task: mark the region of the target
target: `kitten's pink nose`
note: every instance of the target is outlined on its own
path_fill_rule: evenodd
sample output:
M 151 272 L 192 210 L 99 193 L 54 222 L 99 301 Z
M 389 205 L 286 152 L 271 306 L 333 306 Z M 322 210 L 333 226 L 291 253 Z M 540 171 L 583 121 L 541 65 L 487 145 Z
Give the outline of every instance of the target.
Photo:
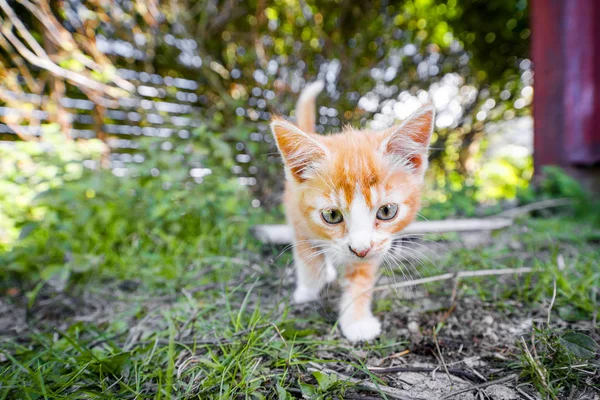
M 368 254 L 372 247 L 369 247 L 365 249 L 358 251 L 349 246 L 350 251 L 360 258 L 363 258 Z

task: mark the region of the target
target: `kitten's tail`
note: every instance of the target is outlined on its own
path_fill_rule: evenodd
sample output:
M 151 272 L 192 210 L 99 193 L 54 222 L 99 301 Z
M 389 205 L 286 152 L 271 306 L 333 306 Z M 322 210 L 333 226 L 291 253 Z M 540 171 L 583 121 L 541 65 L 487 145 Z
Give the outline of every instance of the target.
M 297 125 L 303 132 L 315 132 L 316 117 L 315 102 L 316 98 L 324 87 L 324 81 L 315 81 L 304 88 L 301 93 L 296 106 L 296 115 Z

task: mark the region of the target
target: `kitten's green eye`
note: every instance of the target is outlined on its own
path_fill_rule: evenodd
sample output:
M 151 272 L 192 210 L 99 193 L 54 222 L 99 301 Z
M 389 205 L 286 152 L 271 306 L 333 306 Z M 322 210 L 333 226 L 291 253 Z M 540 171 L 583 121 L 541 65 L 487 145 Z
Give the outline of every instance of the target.
M 322 211 L 321 213 L 323 220 L 329 224 L 337 224 L 341 222 L 342 222 L 343 218 L 341 211 L 337 209 L 331 208 L 332 209 L 327 209 Z
M 390 220 L 394 218 L 397 214 L 398 210 L 398 206 L 395 204 L 387 204 L 379 208 L 376 215 L 378 219 L 383 220 Z

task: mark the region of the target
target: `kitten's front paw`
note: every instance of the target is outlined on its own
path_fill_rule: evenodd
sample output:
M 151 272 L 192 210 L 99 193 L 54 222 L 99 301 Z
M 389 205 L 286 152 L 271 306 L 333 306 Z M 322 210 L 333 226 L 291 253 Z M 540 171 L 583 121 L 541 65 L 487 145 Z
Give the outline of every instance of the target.
M 293 296 L 294 303 L 299 304 L 307 303 L 308 302 L 317 300 L 319 297 L 319 290 L 315 290 L 315 289 L 304 286 L 298 286 L 295 290 Z
M 343 334 L 346 338 L 352 342 L 367 341 L 374 339 L 381 333 L 381 322 L 373 316 L 369 316 L 361 319 L 349 322 L 340 322 L 340 327 Z

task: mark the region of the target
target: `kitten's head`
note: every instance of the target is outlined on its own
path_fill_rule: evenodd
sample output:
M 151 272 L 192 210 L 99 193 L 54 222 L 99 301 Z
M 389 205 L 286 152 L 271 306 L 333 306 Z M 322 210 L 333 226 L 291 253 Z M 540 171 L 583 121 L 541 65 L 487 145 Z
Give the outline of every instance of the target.
M 395 235 L 412 222 L 419 208 L 424 173 L 427 168 L 427 153 L 433 127 L 434 108 L 426 105 L 400 125 L 383 131 L 357 131 L 348 129 L 340 133 L 324 136 L 304 132 L 292 124 L 282 119 L 275 119 L 271 125 L 280 152 L 284 161 L 289 187 L 287 202 L 288 212 L 293 214 L 296 229 L 311 239 L 317 239 L 327 244 L 328 252 L 339 262 L 345 263 L 380 257 L 388 251 Z

